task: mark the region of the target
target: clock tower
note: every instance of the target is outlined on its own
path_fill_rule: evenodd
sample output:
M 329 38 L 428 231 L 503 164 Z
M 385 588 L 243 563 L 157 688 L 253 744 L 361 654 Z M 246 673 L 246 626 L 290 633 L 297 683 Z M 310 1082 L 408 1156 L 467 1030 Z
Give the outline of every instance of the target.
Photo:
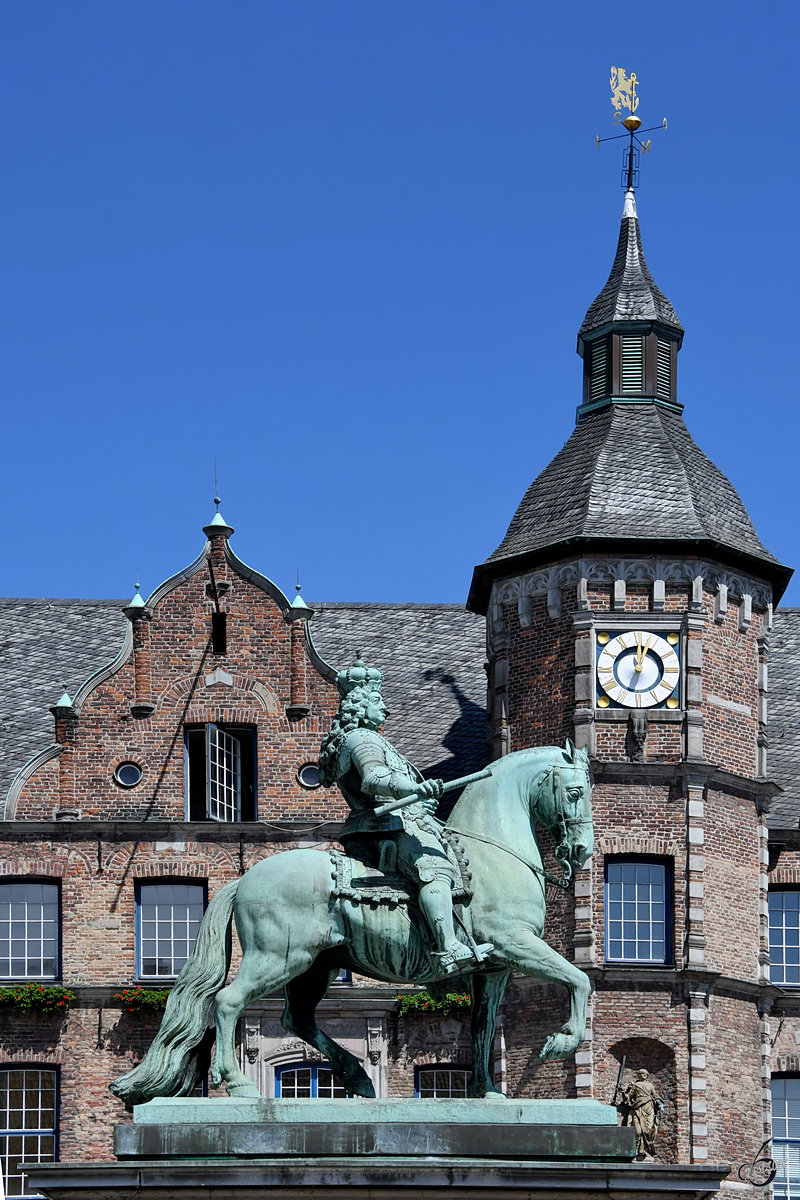
M 775 787 L 769 781 L 766 738 L 767 658 L 773 609 L 791 574 L 762 544 L 735 488 L 693 441 L 684 421 L 677 385 L 678 356 L 685 333 L 669 300 L 657 286 L 644 258 L 634 191 L 626 190 L 617 250 L 608 280 L 586 313 L 577 338 L 584 383 L 575 429 L 563 448 L 529 486 L 499 547 L 475 571 L 467 607 L 486 614 L 492 754 L 496 757 L 530 745 L 563 743 L 568 736 L 591 754 L 596 852 L 568 898 L 551 906 L 553 943 L 593 977 L 590 1037 L 576 1055 L 566 1093 L 611 1100 L 620 1067 L 648 1069 L 665 1104 L 658 1157 L 686 1162 L 740 1161 L 769 1135 L 769 964 L 766 927 L 767 841 L 765 814 Z

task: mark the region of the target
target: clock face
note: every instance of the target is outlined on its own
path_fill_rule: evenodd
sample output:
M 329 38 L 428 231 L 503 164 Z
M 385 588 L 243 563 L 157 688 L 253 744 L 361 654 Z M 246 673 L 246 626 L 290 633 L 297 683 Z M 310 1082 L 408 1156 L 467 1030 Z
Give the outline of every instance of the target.
M 644 630 L 630 630 L 612 637 L 603 645 L 602 640 L 609 635 L 599 634 L 600 652 L 597 660 L 598 704 L 602 707 L 608 706 L 610 700 L 623 707 L 640 708 L 659 706 L 677 707 L 678 701 L 674 695 L 680 679 L 680 664 L 676 650 L 670 642 L 678 640 L 676 634 L 670 634 L 666 637 Z

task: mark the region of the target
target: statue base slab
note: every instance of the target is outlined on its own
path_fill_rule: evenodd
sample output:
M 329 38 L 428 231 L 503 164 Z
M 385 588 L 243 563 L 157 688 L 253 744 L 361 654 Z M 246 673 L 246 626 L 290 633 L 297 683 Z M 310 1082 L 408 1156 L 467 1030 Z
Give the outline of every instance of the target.
M 30 1188 L 53 1200 L 358 1200 L 415 1200 L 417 1196 L 482 1200 L 642 1200 L 704 1200 L 719 1189 L 729 1167 L 716 1165 L 674 1165 L 635 1162 L 633 1129 L 617 1127 L 615 1109 L 595 1101 L 465 1100 L 290 1100 L 184 1098 L 159 1100 L 135 1108 L 133 1124 L 115 1127 L 116 1162 L 31 1164 L 27 1169 Z
M 368 1155 L 469 1157 L 494 1155 L 513 1158 L 631 1161 L 635 1153 L 634 1130 L 618 1128 L 616 1109 L 593 1100 L 572 1100 L 300 1099 L 233 1098 L 221 1099 L 178 1098 L 158 1099 L 135 1108 L 133 1125 L 115 1127 L 115 1153 L 119 1159 L 135 1158 L 292 1156 L 320 1158 L 363 1154 Z

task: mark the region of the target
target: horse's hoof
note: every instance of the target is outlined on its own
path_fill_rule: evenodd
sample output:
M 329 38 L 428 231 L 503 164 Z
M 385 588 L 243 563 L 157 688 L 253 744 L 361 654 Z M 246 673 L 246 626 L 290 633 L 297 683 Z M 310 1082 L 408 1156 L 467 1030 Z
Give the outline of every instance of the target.
M 546 1041 L 540 1053 L 540 1058 L 544 1061 L 563 1058 L 574 1049 L 573 1039 L 560 1032 L 549 1037 Z
M 242 1084 L 228 1085 L 227 1088 L 228 1095 L 233 1098 L 260 1098 L 261 1094 L 257 1086 L 252 1083 L 248 1082 Z

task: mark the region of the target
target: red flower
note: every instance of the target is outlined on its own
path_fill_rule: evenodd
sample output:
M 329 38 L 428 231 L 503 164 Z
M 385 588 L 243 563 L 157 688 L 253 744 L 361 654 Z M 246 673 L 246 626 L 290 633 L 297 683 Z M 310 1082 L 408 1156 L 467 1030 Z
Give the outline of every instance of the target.
M 62 1000 L 59 1002 L 59 1006 L 64 1006 L 65 1002 L 66 1001 Z

